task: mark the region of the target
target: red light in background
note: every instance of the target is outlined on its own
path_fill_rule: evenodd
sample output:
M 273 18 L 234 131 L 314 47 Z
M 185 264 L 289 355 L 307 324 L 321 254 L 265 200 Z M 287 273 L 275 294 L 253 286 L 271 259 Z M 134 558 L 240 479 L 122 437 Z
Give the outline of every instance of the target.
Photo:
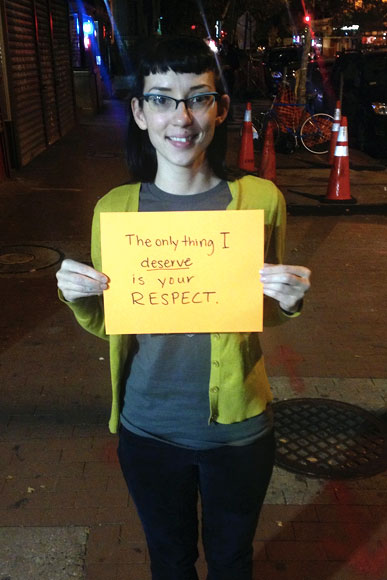
M 194 24 L 192 25 L 191 26 L 191 30 L 196 30 L 196 25 Z

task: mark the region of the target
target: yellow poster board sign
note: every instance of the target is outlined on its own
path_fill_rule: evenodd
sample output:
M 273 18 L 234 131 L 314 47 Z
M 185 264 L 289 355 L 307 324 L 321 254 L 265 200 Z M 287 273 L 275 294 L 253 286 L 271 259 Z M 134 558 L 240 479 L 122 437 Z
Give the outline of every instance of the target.
M 163 212 L 109 212 L 100 214 L 101 226 L 102 270 L 110 279 L 109 289 L 104 292 L 106 334 L 191 333 L 214 332 L 245 332 L 262 330 L 263 290 L 258 270 L 263 267 L 264 245 L 264 210 L 222 211 Z

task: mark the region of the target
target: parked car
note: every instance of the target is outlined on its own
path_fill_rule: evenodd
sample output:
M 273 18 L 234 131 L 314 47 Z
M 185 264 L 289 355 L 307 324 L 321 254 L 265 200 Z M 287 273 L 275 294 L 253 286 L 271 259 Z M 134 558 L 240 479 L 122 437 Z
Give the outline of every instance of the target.
M 342 93 L 342 114 L 348 117 L 349 144 L 376 156 L 385 156 L 387 152 L 387 48 L 382 49 L 349 51 L 342 53 L 337 58 L 332 71 L 332 81 L 338 98 Z

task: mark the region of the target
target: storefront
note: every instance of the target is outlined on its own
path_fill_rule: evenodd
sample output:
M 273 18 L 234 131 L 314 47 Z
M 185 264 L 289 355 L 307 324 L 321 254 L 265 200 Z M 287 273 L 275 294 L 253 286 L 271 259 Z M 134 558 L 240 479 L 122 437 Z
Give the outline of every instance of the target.
M 363 46 L 367 48 L 374 47 L 387 47 L 387 27 L 386 29 L 366 32 L 364 32 L 361 41 Z
M 107 13 L 106 5 L 102 2 L 74 1 L 70 2 L 69 24 L 72 60 L 72 65 L 74 76 L 74 84 L 77 110 L 80 115 L 97 113 L 102 107 L 104 98 L 109 98 L 112 92 L 111 85 L 111 50 L 113 38 L 110 19 Z
M 0 26 L 3 40 L 0 49 L 0 140 L 6 172 L 13 168 L 22 167 L 68 132 L 75 124 L 75 108 L 70 49 L 68 4 L 66 0 L 0 0 L 1 16 Z

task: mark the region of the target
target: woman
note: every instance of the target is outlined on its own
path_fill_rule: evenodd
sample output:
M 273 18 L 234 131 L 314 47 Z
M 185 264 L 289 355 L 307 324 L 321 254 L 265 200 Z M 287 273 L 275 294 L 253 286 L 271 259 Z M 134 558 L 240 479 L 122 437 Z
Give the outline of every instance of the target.
M 197 580 L 195 564 L 198 555 L 197 502 L 199 491 L 202 505 L 202 534 L 210 580 L 247 580 L 252 578 L 252 542 L 274 462 L 274 438 L 270 406 L 271 396 L 257 333 L 231 334 L 105 335 L 101 293 L 108 288 L 108 278 L 101 272 L 99 217 L 101 211 L 156 211 L 250 209 L 265 209 L 265 258 L 267 263 L 261 273 L 265 297 L 265 324 L 276 324 L 299 314 L 304 294 L 309 288 L 309 270 L 302 267 L 281 265 L 284 245 L 285 209 L 282 195 L 271 182 L 250 176 L 228 182 L 224 166 L 225 146 L 225 121 L 229 107 L 229 96 L 222 91 L 216 60 L 205 43 L 197 38 L 158 38 L 148 40 L 138 53 L 129 117 L 128 158 L 131 183 L 112 190 L 96 205 L 92 235 L 92 256 L 94 268 L 65 259 L 57 275 L 61 295 L 85 329 L 109 341 L 113 398 L 109 427 L 112 433 L 119 431 L 119 457 L 122 470 L 144 528 L 151 560 L 152 578 L 156 580 Z

